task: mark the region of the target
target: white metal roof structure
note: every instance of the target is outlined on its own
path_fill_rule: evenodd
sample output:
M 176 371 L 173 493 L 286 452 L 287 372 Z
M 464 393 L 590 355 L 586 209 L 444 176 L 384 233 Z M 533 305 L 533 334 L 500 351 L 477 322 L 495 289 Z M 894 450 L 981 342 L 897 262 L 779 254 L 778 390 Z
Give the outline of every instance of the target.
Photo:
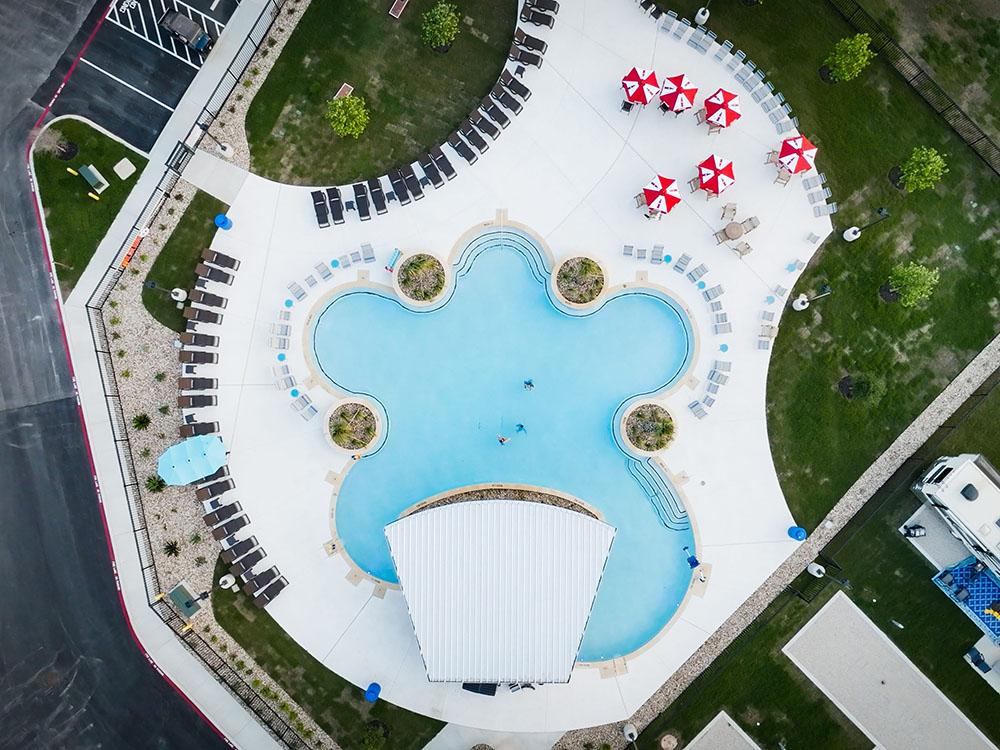
M 430 682 L 506 683 L 551 683 L 569 680 L 616 529 L 608 524 L 579 512 L 541 503 L 509 500 L 487 500 L 455 503 L 413 513 L 384 527 L 427 674 Z

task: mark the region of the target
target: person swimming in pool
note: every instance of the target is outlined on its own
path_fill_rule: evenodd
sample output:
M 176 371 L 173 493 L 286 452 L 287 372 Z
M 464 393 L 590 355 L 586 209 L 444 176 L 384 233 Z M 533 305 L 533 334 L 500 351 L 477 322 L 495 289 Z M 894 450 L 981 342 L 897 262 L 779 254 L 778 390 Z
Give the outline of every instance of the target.
M 504 446 L 509 440 L 510 439 L 502 435 L 498 435 L 497 438 L 499 445 Z
M 523 386 L 525 390 L 530 391 L 534 389 L 534 384 L 532 379 L 528 379 L 523 381 Z
M 515 425 L 516 432 L 521 433 L 525 433 L 526 435 L 526 429 L 524 425 L 520 423 L 519 423 Z

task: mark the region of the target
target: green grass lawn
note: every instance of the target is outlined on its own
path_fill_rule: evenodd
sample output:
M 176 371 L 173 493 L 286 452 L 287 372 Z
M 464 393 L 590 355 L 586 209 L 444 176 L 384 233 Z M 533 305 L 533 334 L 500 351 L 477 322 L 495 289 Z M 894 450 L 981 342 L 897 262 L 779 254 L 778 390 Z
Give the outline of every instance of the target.
M 861 473 L 1000 329 L 1000 254 L 997 241 L 1000 181 L 889 66 L 878 60 L 855 81 L 829 86 L 820 81 L 817 71 L 835 41 L 854 32 L 824 1 L 771 0 L 751 9 L 733 1 L 712 7 L 711 27 L 768 72 L 768 77 L 790 102 L 802 128 L 819 146 L 819 168 L 826 174 L 841 212 L 833 216 L 836 230 L 804 273 L 792 296 L 829 282 L 834 293 L 813 305 L 808 312 L 785 314 L 770 363 L 767 397 L 771 447 L 783 489 L 796 520 L 811 530 Z M 896 263 L 913 259 L 938 267 L 942 278 L 932 301 L 912 311 L 881 302 L 876 292 Z M 885 175 L 917 145 L 935 146 L 945 154 L 951 170 L 938 190 L 905 195 L 890 186 Z M 871 373 L 886 382 L 887 394 L 878 405 L 844 400 L 835 387 L 845 374 Z M 868 223 L 878 206 L 888 207 L 893 215 L 851 245 L 839 239 L 843 227 Z M 689 19 L 699 4 L 680 5 Z
M 445 726 L 442 722 L 401 709 L 383 700 L 371 704 L 364 702 L 362 690 L 330 671 L 296 643 L 265 611 L 254 606 L 246 595 L 217 588 L 213 589 L 212 604 L 217 621 L 292 698 L 345 750 L 371 750 L 383 747 L 394 750 L 419 750 Z M 215 580 L 219 579 L 226 571 L 221 559 L 217 566 Z M 380 730 L 385 743 L 374 742 Z
M 61 292 L 64 298 L 70 294 L 148 161 L 135 151 L 78 120 L 67 119 L 59 121 L 43 132 L 35 146 L 33 159 L 40 196 Z M 110 185 L 100 194 L 99 202 L 89 198 L 90 187 L 83 177 L 66 172 L 68 167 L 77 170 L 84 165 L 94 165 Z M 111 169 L 121 158 L 127 158 L 136 166 L 137 172 L 122 182 Z M 79 149 L 75 156 L 66 161 L 57 156 L 59 142 L 74 143 Z
M 961 657 L 983 634 L 930 580 L 935 570 L 897 530 L 919 505 L 905 476 L 881 492 L 826 550 L 844 570 L 827 570 L 850 583 L 849 595 L 936 685 L 994 742 L 1000 742 L 1000 697 Z M 652 750 L 667 730 L 688 741 L 720 710 L 725 709 L 763 747 L 774 748 L 784 739 L 788 748 L 844 750 L 872 745 L 780 652 L 781 647 L 840 587 L 832 582 L 811 604 L 785 592 L 667 711 L 655 720 L 640 737 L 639 748 Z M 1000 458 L 1000 441 L 994 427 L 1000 419 L 1000 390 L 999 386 L 981 402 L 966 421 L 939 444 L 923 449 L 927 464 L 938 455 L 981 451 L 993 460 Z M 795 584 L 804 585 L 806 573 Z
M 245 121 L 254 171 L 269 178 L 297 184 L 341 184 L 386 173 L 391 168 L 410 162 L 443 140 L 492 88 L 507 57 L 517 13 L 517 4 L 511 0 L 457 0 L 462 19 L 460 34 L 448 53 L 442 55 L 423 46 L 420 40 L 421 16 L 436 0 L 411 0 L 400 21 L 389 18 L 385 0 L 317 0 L 310 5 L 252 103 Z M 354 93 L 366 98 L 371 118 L 367 130 L 359 140 L 337 138 L 324 118 L 326 103 L 345 82 L 354 86 Z
M 200 259 L 202 250 L 209 247 L 216 231 L 213 217 L 228 210 L 228 206 L 207 193 L 198 191 L 151 267 L 146 280 L 155 282 L 155 288 L 144 287 L 142 293 L 143 304 L 152 316 L 166 327 L 179 332 L 184 330 L 185 322 L 181 311 L 169 295 L 170 290 L 177 287 L 187 290 L 192 288 L 195 280 L 194 270 Z M 169 212 L 172 208 L 169 200 L 163 210 Z

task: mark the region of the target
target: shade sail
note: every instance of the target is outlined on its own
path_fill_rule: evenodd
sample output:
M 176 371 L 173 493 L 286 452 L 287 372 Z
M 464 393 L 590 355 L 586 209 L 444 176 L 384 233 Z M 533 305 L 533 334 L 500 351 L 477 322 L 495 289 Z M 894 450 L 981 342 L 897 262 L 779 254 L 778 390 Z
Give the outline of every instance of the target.
M 226 450 L 219 435 L 203 435 L 187 439 L 168 448 L 159 458 L 157 468 L 159 476 L 169 485 L 185 485 L 211 475 L 226 463 Z

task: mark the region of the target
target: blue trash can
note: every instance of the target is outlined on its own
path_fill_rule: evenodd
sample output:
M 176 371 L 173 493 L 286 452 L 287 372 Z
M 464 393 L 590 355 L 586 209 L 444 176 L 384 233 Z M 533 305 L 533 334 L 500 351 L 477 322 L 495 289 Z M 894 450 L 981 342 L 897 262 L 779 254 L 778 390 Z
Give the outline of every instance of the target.
M 374 682 L 369 685 L 364 694 L 365 701 L 371 703 L 375 703 L 379 698 L 381 687 L 378 683 Z
M 793 539 L 797 541 L 804 541 L 808 535 L 806 529 L 802 527 L 798 526 L 793 526 L 788 529 L 788 536 Z
M 215 216 L 214 221 L 216 227 L 222 230 L 228 230 L 232 228 L 233 224 L 232 220 L 225 214 L 220 213 Z

